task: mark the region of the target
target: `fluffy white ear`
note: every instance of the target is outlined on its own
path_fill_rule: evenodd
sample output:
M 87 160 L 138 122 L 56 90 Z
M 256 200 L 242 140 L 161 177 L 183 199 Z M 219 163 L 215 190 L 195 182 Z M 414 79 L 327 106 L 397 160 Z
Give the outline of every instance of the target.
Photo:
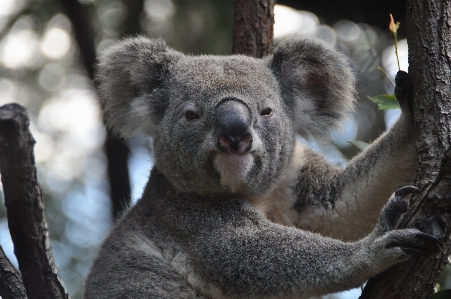
M 105 122 L 110 129 L 124 137 L 128 137 L 138 133 L 147 135 L 152 134 L 155 125 L 164 112 L 167 106 L 167 99 L 162 88 L 164 81 L 167 76 L 169 64 L 175 61 L 181 54 L 169 49 L 162 40 L 152 40 L 142 37 L 137 37 L 124 40 L 108 49 L 101 57 L 97 66 L 96 81 L 98 94 Z
M 345 57 L 334 49 L 321 41 L 305 38 L 303 39 L 291 39 L 281 42 L 275 50 L 273 55 L 269 57 L 270 66 L 279 81 L 283 99 L 291 111 L 297 133 L 306 138 L 313 137 L 321 139 L 329 137 L 331 130 L 338 127 L 345 116 L 354 109 L 355 91 L 354 87 L 355 79 Z

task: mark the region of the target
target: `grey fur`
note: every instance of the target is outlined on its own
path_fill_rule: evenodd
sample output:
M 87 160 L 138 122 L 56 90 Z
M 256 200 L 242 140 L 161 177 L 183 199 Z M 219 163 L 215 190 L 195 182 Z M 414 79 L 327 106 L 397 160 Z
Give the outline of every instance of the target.
M 169 48 L 161 41 L 139 37 L 123 41 L 106 52 L 100 61 L 97 74 L 98 90 L 104 117 L 109 127 L 125 137 L 140 133 L 153 137 L 155 165 L 142 198 L 123 218 L 106 239 L 87 279 L 85 299 L 121 298 L 305 298 L 356 287 L 370 277 L 411 256 L 411 251 L 402 248 L 421 248 L 426 241 L 416 229 L 394 230 L 393 225 L 406 209 L 399 195 L 386 202 L 392 192 L 412 181 L 416 164 L 412 125 L 405 117 L 344 169 L 339 169 L 295 139 L 295 135 L 324 138 L 354 106 L 354 78 L 343 56 L 323 43 L 309 39 L 295 39 L 282 42 L 271 56 L 261 59 L 239 56 L 186 56 Z

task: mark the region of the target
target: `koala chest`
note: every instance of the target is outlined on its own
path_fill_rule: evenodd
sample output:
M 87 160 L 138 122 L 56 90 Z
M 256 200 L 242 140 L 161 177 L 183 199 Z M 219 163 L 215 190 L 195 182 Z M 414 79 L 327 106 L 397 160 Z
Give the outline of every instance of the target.
M 295 227 L 299 220 L 299 213 L 293 208 L 298 200 L 295 191 L 299 170 L 306 162 L 304 146 L 297 140 L 293 158 L 290 165 L 285 171 L 273 189 L 269 192 L 260 196 L 253 197 L 248 199 L 265 217 L 273 222 L 287 226 Z
M 298 217 L 298 213 L 293 209 L 294 201 L 291 195 L 289 188 L 285 189 L 281 188 L 273 191 L 266 195 L 253 200 L 252 202 L 256 207 L 264 216 L 266 218 L 275 223 L 281 224 L 287 226 L 295 226 Z

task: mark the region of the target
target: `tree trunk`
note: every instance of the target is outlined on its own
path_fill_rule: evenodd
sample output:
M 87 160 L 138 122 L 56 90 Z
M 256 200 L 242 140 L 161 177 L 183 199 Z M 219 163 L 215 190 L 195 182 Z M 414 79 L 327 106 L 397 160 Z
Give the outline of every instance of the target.
M 33 151 L 35 141 L 29 130 L 29 122 L 27 110 L 18 104 L 9 104 L 0 107 L 0 162 L 1 178 L 3 185 L 9 230 L 14 244 L 14 251 L 17 258 L 28 298 L 33 299 L 51 299 L 70 298 L 62 283 L 55 265 L 43 211 L 44 207 L 40 187 L 37 181 L 35 161 Z M 1 272 L 8 271 L 8 268 L 3 268 Z M 24 298 L 19 292 L 20 297 L 12 298 Z
M 273 47 L 274 6 L 275 4 L 275 0 L 234 0 L 234 17 L 233 40 L 232 52 L 235 54 L 242 54 L 259 58 L 263 57 L 272 53 Z
M 442 250 L 432 247 L 414 259 L 390 269 L 378 277 L 370 279 L 361 297 L 363 299 L 389 298 L 405 299 L 428 298 L 431 293 L 441 271 L 446 263 L 451 251 L 451 191 L 451 152 L 450 147 L 451 109 L 451 2 L 440 0 L 410 0 L 407 4 L 407 26 L 409 50 L 409 72 L 413 79 L 413 93 L 414 99 L 413 112 L 417 136 L 416 148 L 419 156 L 417 176 L 415 184 L 420 190 L 420 194 L 411 198 L 409 209 L 400 222 L 398 227 L 416 227 L 434 235 L 442 240 L 444 244 Z

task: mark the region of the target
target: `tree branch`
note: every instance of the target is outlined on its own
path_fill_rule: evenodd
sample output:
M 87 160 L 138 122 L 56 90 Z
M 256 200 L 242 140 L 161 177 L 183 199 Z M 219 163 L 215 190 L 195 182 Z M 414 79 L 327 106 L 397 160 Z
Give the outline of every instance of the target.
M 27 293 L 28 298 L 70 298 L 58 275 L 54 261 L 43 211 L 44 207 L 40 187 L 37 181 L 33 148 L 35 141 L 29 130 L 29 121 L 26 109 L 18 104 L 10 104 L 0 107 L 0 168 L 7 210 L 8 223 L 24 285 Z
M 94 33 L 91 27 L 91 23 L 87 15 L 86 9 L 83 6 L 78 0 L 58 0 L 63 7 L 67 16 L 70 20 L 73 26 L 73 30 L 75 38 L 80 49 L 83 64 L 88 75 L 91 80 L 94 79 L 94 68 L 96 61 L 96 54 L 94 38 Z
M 26 292 L 22 280 L 20 273 L 16 270 L 6 256 L 1 246 L 0 247 L 0 297 L 4 299 L 27 299 Z
M 108 163 L 108 176 L 110 188 L 110 196 L 113 209 L 113 218 L 116 219 L 121 215 L 125 208 L 129 206 L 131 202 L 131 190 L 128 172 L 128 162 L 129 149 L 123 140 L 119 138 L 109 130 L 107 130 L 107 140 L 105 143 L 105 152 Z M 96 57 L 96 53 L 93 30 L 90 25 L 91 23 L 87 15 L 86 8 L 77 0 L 59 0 L 72 24 L 74 28 L 74 32 L 75 38 L 82 54 L 82 61 L 90 79 L 94 80 Z M 139 16 L 143 8 L 143 0 L 131 0 L 125 3 L 129 12 L 128 19 L 132 20 L 139 25 Z M 129 21 L 123 34 L 132 35 L 132 30 L 136 30 L 136 26 L 132 26 Z
M 367 299 L 382 298 L 386 299 L 393 298 L 401 299 L 422 298 L 428 298 L 431 293 L 441 271 L 447 262 L 447 258 L 451 252 L 451 192 L 451 153 L 450 149 L 451 107 L 451 7 L 450 1 L 434 0 L 409 0 L 407 6 L 407 25 L 409 49 L 409 73 L 413 76 L 414 98 L 413 112 L 417 134 L 417 141 L 416 146 L 419 157 L 417 175 L 415 184 L 421 190 L 420 194 L 411 199 L 409 208 L 398 227 L 415 227 L 439 237 L 445 242 L 441 251 L 433 247 L 414 259 L 390 269 L 383 274 L 369 281 L 361 297 Z

